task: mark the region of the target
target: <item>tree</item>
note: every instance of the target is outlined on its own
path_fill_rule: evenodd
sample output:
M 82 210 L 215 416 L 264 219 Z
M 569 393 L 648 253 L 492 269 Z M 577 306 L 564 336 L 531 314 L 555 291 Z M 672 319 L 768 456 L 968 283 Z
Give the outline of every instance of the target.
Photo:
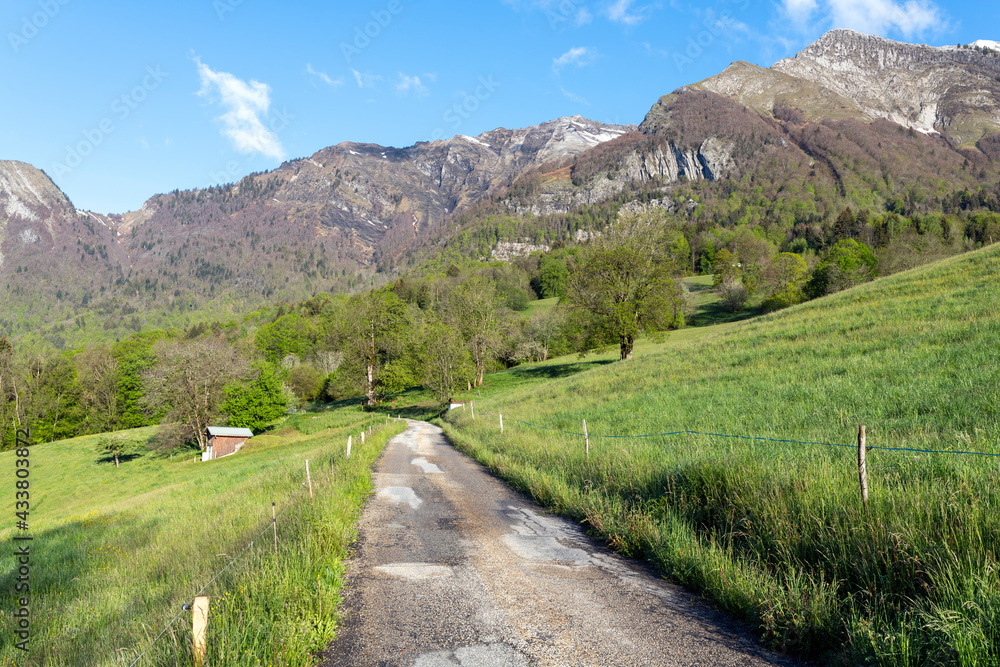
M 221 405 L 225 397 L 224 387 L 232 381 L 245 380 L 250 374 L 249 363 L 222 339 L 200 339 L 162 343 L 157 350 L 158 363 L 144 374 L 146 404 L 154 411 L 165 410 L 165 420 L 180 423 L 182 436 L 187 440 L 195 440 L 203 452 L 207 447 L 206 428 L 221 416 Z
M 486 370 L 495 359 L 502 344 L 501 322 L 502 314 L 499 306 L 494 282 L 482 276 L 475 276 L 458 287 L 452 295 L 450 318 L 455 322 L 466 340 L 476 372 L 473 386 L 482 385 Z
M 301 401 L 311 401 L 315 399 L 321 390 L 323 385 L 324 377 L 315 367 L 307 363 L 301 363 L 288 371 L 288 383 L 289 385 Z
M 305 320 L 297 313 L 288 313 L 281 316 L 271 322 L 260 327 L 255 335 L 255 343 L 269 361 L 275 362 L 289 354 L 294 354 L 300 358 L 304 356 L 313 343 L 309 322 Z
M 873 279 L 876 274 L 877 260 L 867 245 L 853 239 L 844 239 L 835 244 L 827 256 L 826 260 L 817 265 L 805 289 L 808 296 L 814 298 L 850 288 Z
M 545 311 L 535 312 L 530 317 L 528 321 L 524 323 L 516 357 L 516 361 L 544 361 L 550 356 L 553 347 L 557 346 L 566 322 L 565 312 L 561 309 L 552 309 Z
M 0 335 L 0 451 L 15 447 L 15 431 L 19 426 L 17 382 L 15 375 L 15 369 L 14 348 L 5 335 Z
M 119 427 L 125 429 L 143 427 L 157 422 L 163 417 L 163 413 L 146 414 L 143 398 L 144 394 L 143 374 L 157 364 L 156 356 L 149 344 L 136 341 L 123 341 L 113 347 L 113 353 L 118 363 L 118 404 L 120 412 Z
M 440 321 L 434 321 L 427 326 L 421 352 L 423 363 L 423 377 L 425 387 L 433 392 L 442 404 L 448 404 L 457 388 L 470 379 L 475 371 L 471 361 L 470 354 L 461 335 L 455 328 Z
M 21 361 L 19 372 L 20 378 L 19 423 L 31 425 L 33 437 L 40 443 L 70 437 L 77 434 L 83 415 L 80 406 L 80 387 L 76 380 L 76 368 L 70 360 L 62 356 L 50 355 L 45 356 L 33 355 Z
M 136 451 L 137 445 L 135 442 L 121 434 L 112 434 L 103 435 L 99 439 L 97 445 L 97 451 L 114 458 L 116 468 L 120 467 L 119 459 L 132 454 Z
M 745 231 L 734 238 L 732 242 L 735 249 L 738 260 L 742 284 L 749 295 L 755 294 L 764 281 L 764 275 L 774 253 L 771 244 L 749 232 Z
M 220 409 L 228 415 L 228 426 L 235 427 L 248 428 L 255 432 L 259 432 L 265 429 L 269 423 L 285 413 L 287 403 L 279 370 L 272 364 L 266 361 L 253 364 L 257 377 L 246 383 L 230 383 L 224 387 L 225 398 Z
M 97 433 L 114 430 L 118 427 L 121 416 L 119 387 L 120 377 L 118 361 L 107 348 L 97 347 L 89 350 L 76 358 L 79 370 L 82 402 L 86 412 L 86 427 L 88 431 Z
M 770 290 L 770 296 L 763 304 L 765 309 L 769 311 L 776 310 L 800 303 L 804 297 L 803 288 L 808 278 L 808 268 L 804 259 L 798 254 L 785 252 L 778 255 L 772 263 L 768 278 Z
M 731 312 L 738 312 L 744 308 L 748 299 L 748 294 L 746 289 L 742 284 L 732 281 L 724 283 L 719 289 L 720 297 L 720 303 Z
M 683 289 L 671 273 L 671 265 L 658 221 L 651 215 L 629 212 L 623 214 L 605 233 L 583 251 L 579 264 L 570 277 L 566 296 L 584 333 L 577 347 L 583 352 L 615 343 L 619 344 L 620 360 L 631 359 L 636 337 L 643 331 L 652 331 L 683 326 L 683 309 L 676 307 L 684 301 Z
M 369 406 L 377 405 L 389 391 L 396 388 L 399 372 L 398 361 L 405 346 L 405 339 L 409 322 L 405 305 L 392 290 L 379 290 L 353 297 L 348 304 L 341 334 L 344 343 L 345 363 L 361 388 Z
M 716 288 L 725 284 L 737 282 L 741 274 L 741 266 L 739 263 L 739 258 L 726 248 L 722 248 L 716 253 L 712 262 L 713 284 Z
M 539 261 L 538 270 L 535 281 L 536 290 L 542 299 L 564 296 L 569 273 L 565 261 L 547 256 L 543 256 Z

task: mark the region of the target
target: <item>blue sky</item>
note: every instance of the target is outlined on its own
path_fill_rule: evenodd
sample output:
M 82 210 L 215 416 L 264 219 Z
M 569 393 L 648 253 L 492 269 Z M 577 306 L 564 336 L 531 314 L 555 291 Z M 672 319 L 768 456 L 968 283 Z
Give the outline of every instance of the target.
M 44 169 L 80 208 L 110 213 L 134 210 L 155 193 L 229 182 L 346 140 L 396 146 L 507 127 L 521 127 L 575 114 L 610 123 L 639 123 L 657 98 L 680 86 L 715 74 L 736 59 L 767 66 L 796 52 L 833 27 L 845 27 L 896 39 L 940 45 L 1000 38 L 1000 4 L 918 0 L 724 0 L 696 3 L 673 0 L 496 0 L 438 3 L 423 0 L 368 0 L 349 2 L 242 0 L 179 0 L 143 3 L 119 0 L 6 0 L 0 7 L 0 159 L 19 159 Z

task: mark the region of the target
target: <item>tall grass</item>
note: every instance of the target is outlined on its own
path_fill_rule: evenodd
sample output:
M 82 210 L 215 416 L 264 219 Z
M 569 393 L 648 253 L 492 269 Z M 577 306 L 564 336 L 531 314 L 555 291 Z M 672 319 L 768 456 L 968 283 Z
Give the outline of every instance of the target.
M 169 458 L 148 453 L 117 468 L 94 451 L 96 435 L 31 448 L 32 490 L 31 651 L 26 655 L 15 648 L 10 613 L 0 618 L 0 663 L 26 665 L 128 665 L 152 643 L 138 665 L 191 664 L 191 614 L 180 609 L 218 573 L 231 564 L 203 593 L 212 597 L 209 619 L 209 665 L 313 665 L 312 653 L 324 647 L 334 635 L 345 554 L 353 538 L 360 502 L 370 491 L 370 466 L 388 438 L 403 427 L 345 408 L 325 415 L 302 415 L 275 435 L 258 436 L 234 457 L 196 464 L 193 456 Z M 3 608 L 13 609 L 13 560 L 8 549 L 0 561 Z M 343 458 L 347 436 L 372 423 L 378 428 L 364 446 L 355 443 L 350 461 Z M 272 501 L 279 512 L 277 554 L 271 531 L 247 545 L 270 525 Z M 310 462 L 315 499 L 310 503 L 304 484 L 306 459 Z M 316 425 L 312 435 L 294 428 L 295 423 Z M 150 437 L 152 428 L 133 432 L 135 438 Z M 0 462 L 13 466 L 12 453 L 0 455 Z M 9 542 L 12 531 L 0 533 Z
M 867 458 L 872 503 L 861 505 L 854 450 L 847 448 L 686 435 L 651 438 L 602 438 L 598 436 L 690 431 L 852 444 L 858 424 L 867 424 L 869 445 L 999 453 L 1000 399 L 1000 252 L 992 248 L 902 274 L 763 318 L 678 336 L 662 345 L 646 344 L 632 362 L 605 364 L 598 360 L 582 370 L 570 359 L 515 371 L 476 398 L 476 414 L 454 410 L 443 418 L 446 431 L 454 442 L 548 506 L 588 524 L 624 554 L 650 558 L 668 577 L 694 587 L 752 623 L 772 646 L 826 662 L 897 665 L 994 665 L 1000 663 L 1000 458 L 871 450 Z M 591 457 L 585 457 L 582 437 L 520 424 L 516 419 L 553 429 L 578 432 L 585 417 L 591 435 Z M 505 432 L 501 437 L 495 414 L 504 414 Z

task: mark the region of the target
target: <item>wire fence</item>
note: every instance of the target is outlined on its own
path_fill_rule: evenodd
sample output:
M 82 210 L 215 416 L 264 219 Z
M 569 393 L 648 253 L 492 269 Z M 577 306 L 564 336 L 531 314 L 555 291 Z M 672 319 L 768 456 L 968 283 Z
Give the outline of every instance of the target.
M 525 425 L 535 429 L 546 430 L 563 434 L 596 439 L 642 439 L 677 436 L 682 435 L 696 435 L 743 440 L 834 447 L 856 449 L 856 445 L 848 444 L 788 439 L 779 439 L 760 436 L 752 436 L 725 434 L 690 430 L 682 430 L 651 434 L 638 434 L 606 435 L 573 431 L 535 424 L 524 420 L 508 418 L 506 421 Z M 867 450 L 874 450 L 939 454 L 963 455 L 993 457 L 1000 457 L 998 453 L 966 451 L 940 450 L 901 447 L 867 446 Z M 501 413 L 485 413 L 484 416 L 503 418 Z
M 226 571 L 253 548 L 254 544 L 262 538 L 268 531 L 276 531 L 277 521 L 290 509 L 295 506 L 297 499 L 307 490 L 307 482 L 303 482 L 301 486 L 288 497 L 287 502 L 281 511 L 276 513 L 271 520 L 266 522 L 266 526 L 249 541 L 246 546 L 211 578 L 195 595 L 189 597 L 180 605 L 180 609 L 135 659 L 131 661 L 127 667 L 135 667 L 139 662 L 171 628 L 183 614 L 191 609 L 196 598 L 200 596 Z M 326 459 L 328 465 L 333 463 L 340 454 L 337 450 Z M 371 424 L 372 429 L 382 427 Z M 350 448 L 346 451 L 350 456 Z

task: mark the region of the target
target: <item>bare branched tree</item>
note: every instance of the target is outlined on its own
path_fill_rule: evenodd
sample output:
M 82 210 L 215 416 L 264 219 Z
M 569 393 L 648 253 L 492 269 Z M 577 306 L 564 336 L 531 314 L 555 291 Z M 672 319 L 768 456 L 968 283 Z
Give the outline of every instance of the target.
M 83 402 L 87 411 L 89 427 L 94 432 L 114 431 L 118 426 L 120 415 L 118 384 L 119 378 L 119 367 L 117 359 L 105 348 L 99 347 L 89 350 L 77 358 Z
M 251 370 L 249 363 L 230 345 L 220 339 L 194 339 L 160 344 L 157 349 L 158 364 L 144 374 L 145 402 L 154 411 L 167 408 L 165 422 L 179 423 L 182 427 L 180 432 L 184 439 L 196 440 L 203 451 L 207 448 L 206 428 L 221 415 L 220 405 L 225 398 L 223 388 L 228 382 L 249 378 Z

